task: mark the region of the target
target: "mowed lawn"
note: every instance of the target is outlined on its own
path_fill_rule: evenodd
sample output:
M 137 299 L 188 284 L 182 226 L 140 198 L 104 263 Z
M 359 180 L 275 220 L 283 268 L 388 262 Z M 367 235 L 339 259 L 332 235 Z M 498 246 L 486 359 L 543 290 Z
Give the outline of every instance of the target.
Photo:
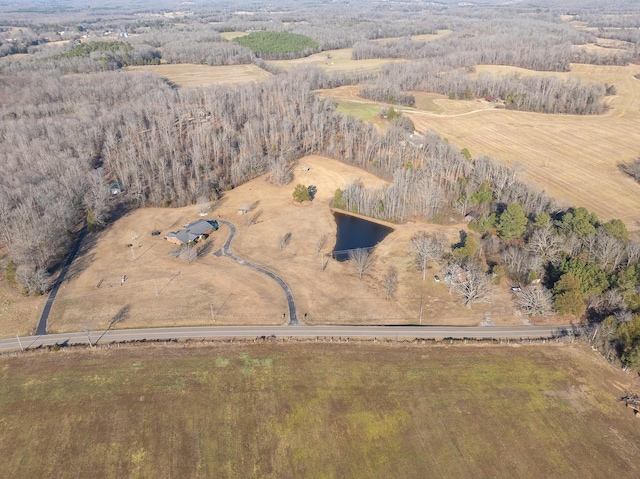
M 635 378 L 611 367 L 585 346 L 488 346 L 345 343 L 269 343 L 223 344 L 208 346 L 157 346 L 33 353 L 0 358 L 0 468 L 3 477 L 198 478 L 250 477 L 261 478 L 358 478 L 387 477 L 420 478 L 640 477 L 640 431 L 638 420 L 617 399 Z

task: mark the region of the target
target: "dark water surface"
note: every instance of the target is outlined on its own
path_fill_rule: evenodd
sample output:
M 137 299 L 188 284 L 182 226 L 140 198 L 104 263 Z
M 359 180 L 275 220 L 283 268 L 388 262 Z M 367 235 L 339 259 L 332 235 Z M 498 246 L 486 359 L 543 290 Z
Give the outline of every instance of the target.
M 336 212 L 334 215 L 337 225 L 337 239 L 333 254 L 336 259 L 340 261 L 344 261 L 348 259 L 348 251 L 353 249 L 364 248 L 372 248 L 385 238 L 393 229 L 379 224 L 352 216 Z

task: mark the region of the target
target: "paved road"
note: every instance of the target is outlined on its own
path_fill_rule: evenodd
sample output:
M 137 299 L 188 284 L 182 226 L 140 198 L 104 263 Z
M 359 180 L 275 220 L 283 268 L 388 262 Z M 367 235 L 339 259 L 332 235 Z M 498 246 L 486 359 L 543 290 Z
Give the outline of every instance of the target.
M 284 290 L 288 305 L 289 313 L 289 325 L 292 326 L 303 324 L 298 319 L 293 295 L 289 287 L 284 280 L 274 273 L 265 268 L 245 260 L 233 254 L 230 250 L 230 246 L 236 232 L 235 226 L 229 221 L 219 219 L 218 222 L 227 225 L 231 231 L 223 246 L 222 251 L 224 255 L 243 265 L 247 266 L 264 274 L 275 280 L 282 288 Z
M 87 232 L 87 228 L 85 225 L 80 231 L 72 250 L 64 264 L 52 290 L 51 290 L 48 298 L 38 323 L 35 335 L 42 335 L 47 334 L 47 325 L 49 314 L 58 291 L 66 275 L 71 264 L 75 258 L 78 252 L 82 242 Z
M 58 344 L 63 345 L 82 344 L 89 345 L 89 338 L 92 344 L 103 344 L 113 342 L 165 340 L 180 339 L 215 339 L 277 337 L 316 338 L 333 338 L 426 339 L 450 338 L 499 339 L 542 338 L 577 334 L 581 328 L 575 325 L 551 326 L 487 327 L 410 326 L 300 326 L 220 326 L 132 329 L 65 333 L 5 339 L 0 340 L 0 352 L 43 346 Z

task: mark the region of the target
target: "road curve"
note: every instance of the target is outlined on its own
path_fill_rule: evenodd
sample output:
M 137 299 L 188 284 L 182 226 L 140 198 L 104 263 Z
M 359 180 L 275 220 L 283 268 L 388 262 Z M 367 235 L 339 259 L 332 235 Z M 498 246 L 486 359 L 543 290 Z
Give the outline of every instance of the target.
M 271 271 L 263 267 L 250 262 L 235 255 L 230 251 L 230 246 L 236 232 L 235 226 L 229 221 L 219 219 L 218 222 L 227 225 L 231 231 L 224 244 L 222 250 L 223 255 L 228 257 L 242 265 L 247 266 L 264 274 L 275 280 L 283 289 L 287 300 L 289 312 L 289 326 L 303 325 L 298 319 L 293 295 L 289 287 L 283 279 Z
M 35 348 L 43 346 L 61 345 L 102 344 L 117 342 L 142 341 L 161 341 L 195 339 L 219 339 L 272 337 L 313 338 L 367 338 L 390 339 L 441 339 L 445 338 L 464 339 L 535 339 L 577 335 L 581 330 L 581 326 L 571 325 L 557 325 L 551 326 L 485 327 L 421 326 L 217 326 L 132 329 L 64 333 L 6 339 L 0 340 L 0 352 Z

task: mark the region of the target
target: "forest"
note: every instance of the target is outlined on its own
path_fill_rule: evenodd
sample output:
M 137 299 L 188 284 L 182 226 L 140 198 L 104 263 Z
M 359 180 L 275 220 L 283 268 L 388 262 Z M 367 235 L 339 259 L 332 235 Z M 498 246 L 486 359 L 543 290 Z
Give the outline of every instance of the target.
M 610 355 L 629 367 L 640 368 L 640 246 L 630 239 L 623 221 L 602 221 L 579 205 L 567 208 L 523 181 L 521 172 L 489 157 L 471 158 L 431 131 L 415 136 L 403 121 L 392 122 L 383 134 L 372 125 L 339 113 L 333 101 L 320 98 L 314 90 L 357 83 L 362 96 L 389 103 L 413 104 L 412 90 L 441 93 L 455 99 L 495 96 L 504 100 L 506 108 L 553 114 L 602 114 L 606 109 L 604 97 L 615 93 L 611 86 L 540 76 L 474 74 L 477 64 L 508 65 L 539 71 L 568 71 L 576 60 L 597 64 L 638 62 L 640 12 L 635 5 L 617 1 L 612 9 L 625 13 L 623 22 L 576 2 L 568 13 L 567 6 L 527 7 L 461 7 L 455 4 L 357 3 L 286 3 L 276 12 L 241 1 L 222 7 L 195 2 L 191 11 L 169 16 L 133 6 L 99 15 L 77 4 L 62 12 L 36 7 L 39 21 L 30 21 L 32 10 L 5 11 L 0 39 L 0 207 L 0 240 L 8 252 L 2 264 L 8 280 L 30 294 L 45 294 L 69 247 L 78 224 L 86 222 L 90 229 L 103 228 L 129 209 L 145 206 L 175 207 L 221 197 L 226 191 L 270 171 L 275 178 L 298 158 L 313 152 L 335 158 L 390 180 L 390 187 L 371 190 L 356 182 L 335 193 L 334 206 L 396 223 L 415 219 L 440 223 L 446 218 L 469 219 L 472 231 L 451 249 L 442 248 L 437 237 L 423 236 L 411 242 L 418 264 L 428 257 L 443 263 L 451 274 L 461 270 L 480 287 L 460 293 L 467 305 L 483 299 L 483 293 L 503 275 L 525 286 L 513 297 L 525 315 L 561 314 L 584 319 L 596 325 Z M 379 73 L 327 73 L 315 66 L 285 72 L 265 61 L 241 41 L 226 41 L 222 34 L 236 31 L 307 36 L 315 43 L 293 45 L 297 55 L 353 46 L 353 59 L 380 58 L 408 60 L 384 65 Z M 158 63 L 255 64 L 275 73 L 271 80 L 246 85 L 179 89 L 152 73 L 122 70 L 125 66 Z M 579 47 L 595 40 L 595 36 L 626 42 L 623 50 L 613 56 L 580 52 Z M 450 30 L 454 33 L 430 42 L 414 41 L 409 36 Z M 569 14 L 592 29 L 577 29 L 559 18 Z M 115 200 L 108 188 L 115 182 L 126 192 Z M 287 51 L 270 48 L 264 54 L 289 58 Z

